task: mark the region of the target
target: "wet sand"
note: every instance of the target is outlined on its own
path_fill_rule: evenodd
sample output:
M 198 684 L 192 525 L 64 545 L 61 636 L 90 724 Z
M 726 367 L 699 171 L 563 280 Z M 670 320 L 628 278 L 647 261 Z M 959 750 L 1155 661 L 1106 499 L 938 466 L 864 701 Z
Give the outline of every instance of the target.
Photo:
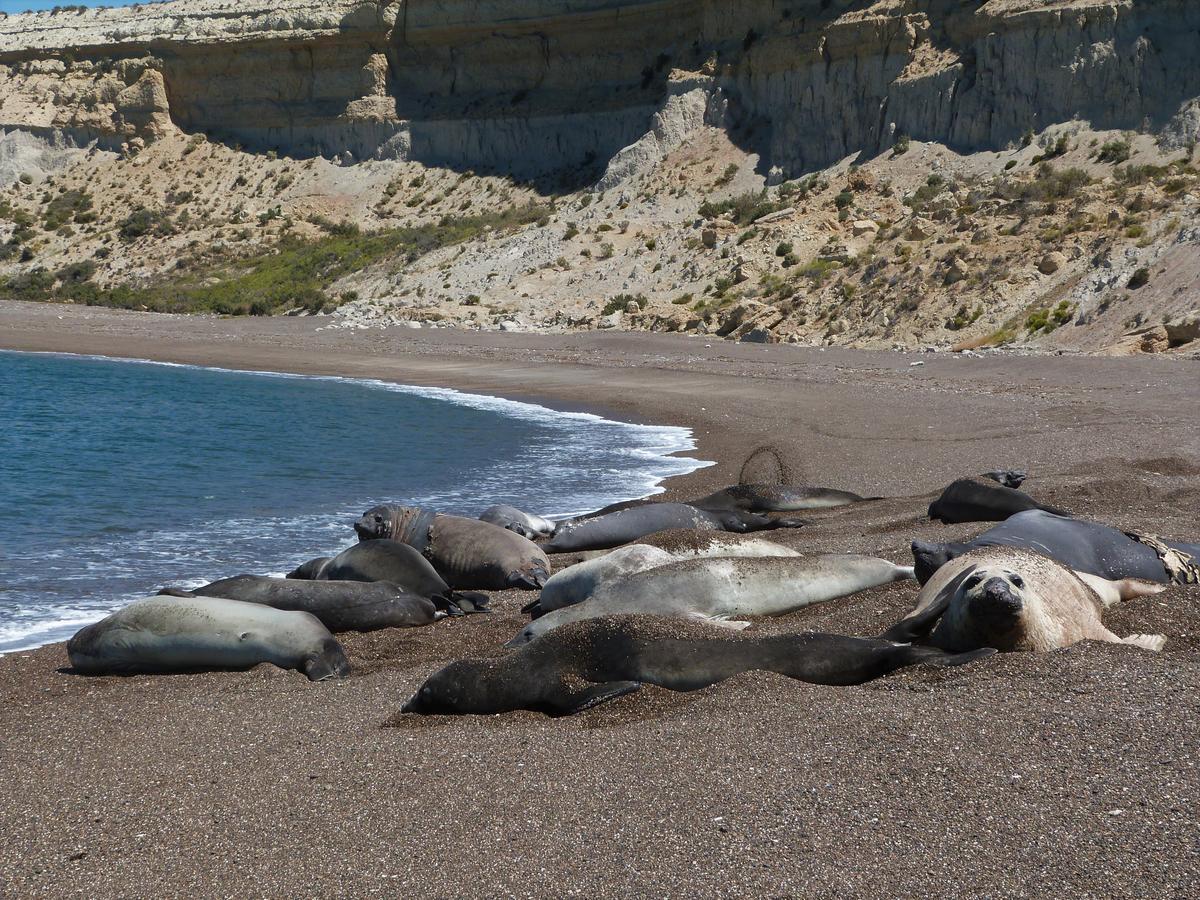
M 95 679 L 68 675 L 62 644 L 1 658 L 0 892 L 7 896 L 247 895 L 588 896 L 1196 896 L 1200 887 L 1200 589 L 1175 588 L 1109 612 L 1105 621 L 1116 633 L 1161 632 L 1169 637 L 1166 653 L 1093 643 L 1046 655 L 1010 655 L 955 670 L 912 669 L 858 688 L 819 687 L 755 673 L 688 695 L 649 688 L 563 721 L 528 713 L 486 718 L 389 720 L 426 676 L 451 659 L 492 654 L 521 627 L 525 594 L 495 594 L 495 614 L 344 639 L 356 673 L 343 683 L 311 685 L 299 675 L 264 666 L 247 673 Z M 424 331 L 319 331 L 317 319 L 222 320 L 0 303 L 0 347 L 104 354 L 243 368 L 361 376 L 456 388 L 695 429 L 699 456 L 719 463 L 668 484 L 671 496 L 694 497 L 734 481 L 754 448 L 772 446 L 797 479 L 895 499 L 811 515 L 809 528 L 770 535 L 804 550 L 869 552 L 907 563 L 909 540 L 961 538 L 983 527 L 933 525 L 923 517 L 928 496 L 957 476 L 1009 465 L 1030 469 L 1029 493 L 1076 513 L 1170 537 L 1200 536 L 1200 367 L 1186 359 L 891 354 L 732 344 L 677 336 L 602 334 L 547 336 Z M 762 634 L 811 629 L 875 635 L 910 608 L 916 588 L 901 583 L 754 626 Z

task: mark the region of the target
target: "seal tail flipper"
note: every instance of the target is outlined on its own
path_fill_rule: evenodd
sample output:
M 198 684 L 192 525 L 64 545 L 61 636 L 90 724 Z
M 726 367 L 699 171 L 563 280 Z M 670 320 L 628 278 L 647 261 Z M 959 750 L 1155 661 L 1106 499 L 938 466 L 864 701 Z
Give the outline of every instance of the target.
M 158 592 L 158 596 L 167 596 L 179 598 L 192 598 L 198 596 L 193 592 L 177 588 L 164 588 Z
M 783 517 L 781 518 L 772 520 L 772 524 L 771 528 L 777 529 L 782 528 L 801 528 L 809 525 L 810 521 L 805 519 L 792 517 Z
M 1166 636 L 1160 635 L 1134 634 L 1123 639 L 1121 643 L 1137 647 L 1154 652 L 1159 652 L 1164 648 L 1166 641 Z
M 540 591 L 549 579 L 550 573 L 540 566 L 534 568 L 527 572 L 514 573 L 507 584 L 508 589 Z
M 601 684 L 569 694 L 561 708 L 557 709 L 553 714 L 559 716 L 572 715 L 592 708 L 617 698 L 638 691 L 642 685 L 638 682 L 632 681 L 616 681 Z
M 490 613 L 490 598 L 483 593 L 475 592 L 452 591 L 448 598 L 434 598 L 435 604 L 451 616 L 460 616 L 481 613 Z
M 708 616 L 700 614 L 696 614 L 695 618 L 717 627 L 735 631 L 742 631 L 751 627 L 752 623 L 747 621 L 733 620 L 725 616 Z
M 1124 601 L 1157 594 L 1167 590 L 1167 585 L 1133 579 L 1110 580 L 1087 573 L 1075 571 L 1075 575 L 1097 594 L 1103 606 L 1107 608 L 1114 606 Z

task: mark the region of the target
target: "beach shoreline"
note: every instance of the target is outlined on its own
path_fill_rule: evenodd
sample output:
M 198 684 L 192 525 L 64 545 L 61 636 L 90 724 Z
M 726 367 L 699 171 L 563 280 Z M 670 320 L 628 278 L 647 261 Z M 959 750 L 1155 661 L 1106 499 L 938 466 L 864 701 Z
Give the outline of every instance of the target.
M 1058 653 L 998 658 L 948 673 L 915 668 L 861 688 L 821 688 L 755 673 L 685 696 L 651 688 L 564 721 L 532 715 L 387 723 L 423 678 L 453 658 L 492 655 L 520 627 L 524 594 L 496 594 L 493 615 L 345 638 L 355 675 L 343 683 L 314 685 L 275 668 L 190 676 L 89 679 L 68 674 L 61 643 L 0 658 L 6 752 L 0 759 L 0 884 L 10 896 L 389 894 L 440 896 L 814 895 L 844 897 L 949 893 L 1187 896 L 1200 886 L 1196 798 L 1200 785 L 1200 593 L 1174 588 L 1107 614 L 1113 631 L 1167 633 L 1167 653 L 1091 644 Z M 694 497 L 735 481 L 756 448 L 773 447 L 792 478 L 891 499 L 863 511 L 816 513 L 809 528 L 771 536 L 807 552 L 867 552 L 902 561 L 912 538 L 953 540 L 982 528 L 934 526 L 923 517 L 927 495 L 957 477 L 1007 465 L 1028 468 L 1037 499 L 1115 524 L 1166 536 L 1200 535 L 1200 424 L 1188 413 L 1200 392 L 1200 366 L 1186 359 L 879 353 L 741 344 L 672 335 L 608 333 L 541 335 L 418 330 L 321 331 L 328 319 L 217 319 L 0 302 L 0 347 L 272 371 L 370 378 L 494 395 L 621 420 L 691 428 L 700 458 L 718 463 L 666 482 L 668 498 Z M 912 587 L 895 585 L 753 626 L 762 634 L 806 629 L 876 634 L 911 606 Z

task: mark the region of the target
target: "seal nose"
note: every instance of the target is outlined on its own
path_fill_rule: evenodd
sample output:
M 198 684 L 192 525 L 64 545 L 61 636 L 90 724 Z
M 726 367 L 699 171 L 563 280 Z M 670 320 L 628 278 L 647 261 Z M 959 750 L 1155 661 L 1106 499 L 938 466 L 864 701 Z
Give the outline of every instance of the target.
M 982 586 L 982 596 L 990 606 L 998 610 L 1016 612 L 1020 610 L 1022 605 L 1020 598 L 1014 595 L 1008 582 L 999 577 L 993 577 Z

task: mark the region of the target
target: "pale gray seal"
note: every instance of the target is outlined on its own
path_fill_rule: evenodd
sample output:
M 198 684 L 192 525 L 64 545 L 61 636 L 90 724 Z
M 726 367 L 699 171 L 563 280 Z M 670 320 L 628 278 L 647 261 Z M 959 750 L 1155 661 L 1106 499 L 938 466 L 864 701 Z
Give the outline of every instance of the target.
M 775 519 L 735 509 L 708 511 L 688 504 L 668 503 L 650 503 L 588 518 L 568 520 L 558 524 L 552 539 L 541 546 L 549 553 L 562 553 L 582 550 L 610 548 L 637 541 L 652 533 L 674 529 L 691 529 L 705 531 L 725 531 L 742 533 L 788 527 L 800 527 L 807 523 L 794 519 Z
M 353 525 L 361 541 L 388 539 L 408 545 L 423 554 L 452 588 L 463 590 L 504 590 L 509 589 L 538 590 L 550 578 L 551 566 L 544 552 L 535 544 L 518 534 L 487 522 L 455 516 L 443 515 L 416 507 L 382 505 L 370 509 Z
M 571 566 L 558 572 L 548 580 L 537 600 L 521 609 L 536 618 L 549 612 L 588 600 L 600 584 L 617 577 L 641 571 L 675 561 L 675 557 L 667 551 L 645 545 L 635 544 L 615 549 L 600 557 Z
M 393 627 L 419 627 L 428 625 L 448 615 L 430 597 L 416 595 L 390 582 L 296 580 L 250 575 L 241 575 L 212 583 L 190 592 L 164 591 L 173 595 L 215 597 L 265 605 L 278 609 L 308 612 L 315 616 L 334 633 L 351 631 L 366 632 Z
M 1066 647 L 1084 639 L 1129 644 L 1152 650 L 1160 650 L 1166 639 L 1160 635 L 1134 635 L 1121 639 L 1102 625 L 1101 609 L 1123 599 L 1157 593 L 1165 588 L 1161 585 L 1129 580 L 1114 582 L 1087 575 L 1082 577 L 1059 563 L 1031 551 L 1008 547 L 989 547 L 973 551 L 941 567 L 919 593 L 915 610 L 882 637 L 893 639 L 918 640 L 954 653 L 985 646 L 1002 651 L 1044 651 Z
M 553 532 L 557 524 L 542 517 L 534 515 L 506 505 L 494 505 L 479 516 L 480 520 L 510 530 L 530 540 L 540 537 L 549 537 Z
M 953 655 L 938 649 L 873 639 L 813 633 L 753 638 L 715 635 L 707 630 L 641 616 L 620 616 L 571 624 L 500 659 L 458 661 L 429 677 L 401 711 L 426 715 L 491 714 L 530 709 L 554 716 L 570 715 L 637 690 L 644 682 L 676 691 L 694 691 L 752 670 L 772 671 L 805 682 L 826 685 L 855 685 L 878 678 L 899 668 L 920 663 L 945 666 L 962 665 L 995 652 L 988 649 Z
M 825 487 L 806 485 L 760 484 L 739 484 L 724 488 L 698 500 L 690 501 L 690 505 L 705 509 L 739 509 L 757 513 L 814 510 L 837 507 L 880 498 L 867 498 L 854 493 Z
M 298 669 L 313 681 L 348 675 L 350 666 L 340 644 L 317 618 L 306 612 L 296 612 L 220 598 L 155 596 L 134 602 L 106 618 L 79 631 L 66 645 L 73 669 L 84 674 L 130 674 L 215 669 L 246 669 L 267 661 L 283 668 Z
M 830 554 L 804 558 L 715 558 L 678 561 L 601 583 L 588 600 L 545 614 L 525 627 L 507 646 L 519 646 L 569 622 L 620 614 L 642 614 L 699 619 L 722 627 L 741 629 L 750 626 L 736 617 L 784 615 L 812 604 L 845 596 L 873 587 L 913 578 L 913 570 L 875 557 L 848 554 Z

